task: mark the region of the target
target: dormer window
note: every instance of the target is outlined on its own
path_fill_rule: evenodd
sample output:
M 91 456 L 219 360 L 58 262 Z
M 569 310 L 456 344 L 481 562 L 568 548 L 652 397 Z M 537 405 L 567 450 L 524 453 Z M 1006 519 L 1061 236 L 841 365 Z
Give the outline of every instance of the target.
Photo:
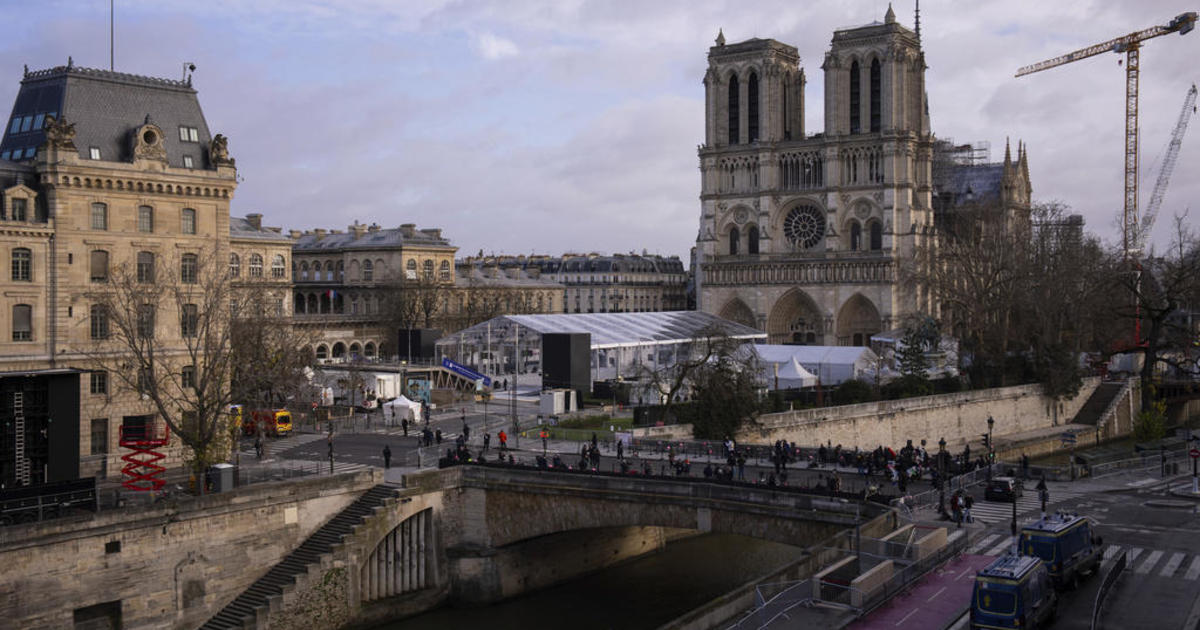
M 179 135 L 180 141 L 187 142 L 198 142 L 198 129 L 195 127 L 179 126 Z
M 183 158 L 183 167 L 190 169 L 194 167 L 193 157 L 186 154 Z
M 24 221 L 28 220 L 27 205 L 27 200 L 22 198 L 15 198 L 10 200 L 11 218 L 15 221 Z
M 89 155 L 90 159 L 95 160 L 101 160 L 101 151 L 99 147 L 93 146 L 89 148 Z

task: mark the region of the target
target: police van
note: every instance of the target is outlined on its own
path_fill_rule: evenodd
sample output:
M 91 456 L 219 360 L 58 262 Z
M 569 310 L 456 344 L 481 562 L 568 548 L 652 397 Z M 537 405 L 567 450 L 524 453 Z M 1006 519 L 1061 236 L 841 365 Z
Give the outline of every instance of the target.
M 1078 586 L 1081 576 L 1095 574 L 1102 560 L 1102 539 L 1095 534 L 1093 522 L 1086 517 L 1064 513 L 1056 513 L 1024 527 L 1019 537 L 1019 550 L 1023 555 L 1034 556 L 1044 561 L 1052 579 L 1059 588 Z
M 1036 557 L 1007 555 L 997 559 L 987 567 L 977 573 L 970 607 L 970 628 L 975 629 L 1015 629 L 1036 628 L 1048 626 L 1057 613 L 1057 596 L 1044 563 Z

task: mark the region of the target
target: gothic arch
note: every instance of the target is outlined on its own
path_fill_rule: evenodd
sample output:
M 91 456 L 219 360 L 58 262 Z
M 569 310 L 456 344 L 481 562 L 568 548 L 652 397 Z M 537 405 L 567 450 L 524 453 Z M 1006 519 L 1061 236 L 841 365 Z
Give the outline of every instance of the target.
M 857 293 L 844 303 L 839 312 L 837 320 L 837 339 L 838 345 L 849 346 L 870 346 L 870 336 L 881 332 L 881 318 L 878 310 L 872 302 L 861 294 Z
M 792 289 L 783 295 L 774 305 L 768 318 L 767 329 L 769 343 L 784 343 L 802 345 L 818 345 L 824 343 L 825 325 L 825 318 L 815 301 L 806 293 L 799 289 Z
M 757 328 L 756 316 L 750 307 L 743 301 L 739 298 L 733 298 L 727 302 L 720 310 L 717 314 L 720 318 L 734 322 L 753 328 Z

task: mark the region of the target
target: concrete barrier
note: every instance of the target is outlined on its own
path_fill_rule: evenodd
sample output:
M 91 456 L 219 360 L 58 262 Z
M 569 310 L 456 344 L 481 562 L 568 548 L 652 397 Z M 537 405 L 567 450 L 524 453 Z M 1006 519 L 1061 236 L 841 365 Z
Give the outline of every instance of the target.
M 914 560 L 918 562 L 926 558 L 934 555 L 947 544 L 947 529 L 938 527 L 934 529 L 927 534 L 917 539 L 914 545 L 915 551 Z
M 887 560 L 866 571 L 851 581 L 851 607 L 862 608 L 866 600 L 868 600 L 892 578 L 894 566 L 892 560 Z

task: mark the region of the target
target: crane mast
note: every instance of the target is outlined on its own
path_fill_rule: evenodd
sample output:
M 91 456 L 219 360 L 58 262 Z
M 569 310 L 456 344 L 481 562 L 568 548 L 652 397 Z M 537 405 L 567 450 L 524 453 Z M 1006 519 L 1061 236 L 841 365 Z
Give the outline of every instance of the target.
M 1124 167 L 1123 244 L 1126 257 L 1132 259 L 1138 246 L 1140 223 L 1138 217 L 1138 100 L 1140 69 L 1140 49 L 1143 42 L 1156 37 L 1176 32 L 1184 35 L 1194 29 L 1197 18 L 1197 12 L 1187 12 L 1177 16 L 1165 25 L 1155 26 L 1057 57 L 1019 68 L 1015 76 L 1019 77 L 1089 58 L 1109 51 L 1126 54 L 1126 106 L 1124 144 Z

